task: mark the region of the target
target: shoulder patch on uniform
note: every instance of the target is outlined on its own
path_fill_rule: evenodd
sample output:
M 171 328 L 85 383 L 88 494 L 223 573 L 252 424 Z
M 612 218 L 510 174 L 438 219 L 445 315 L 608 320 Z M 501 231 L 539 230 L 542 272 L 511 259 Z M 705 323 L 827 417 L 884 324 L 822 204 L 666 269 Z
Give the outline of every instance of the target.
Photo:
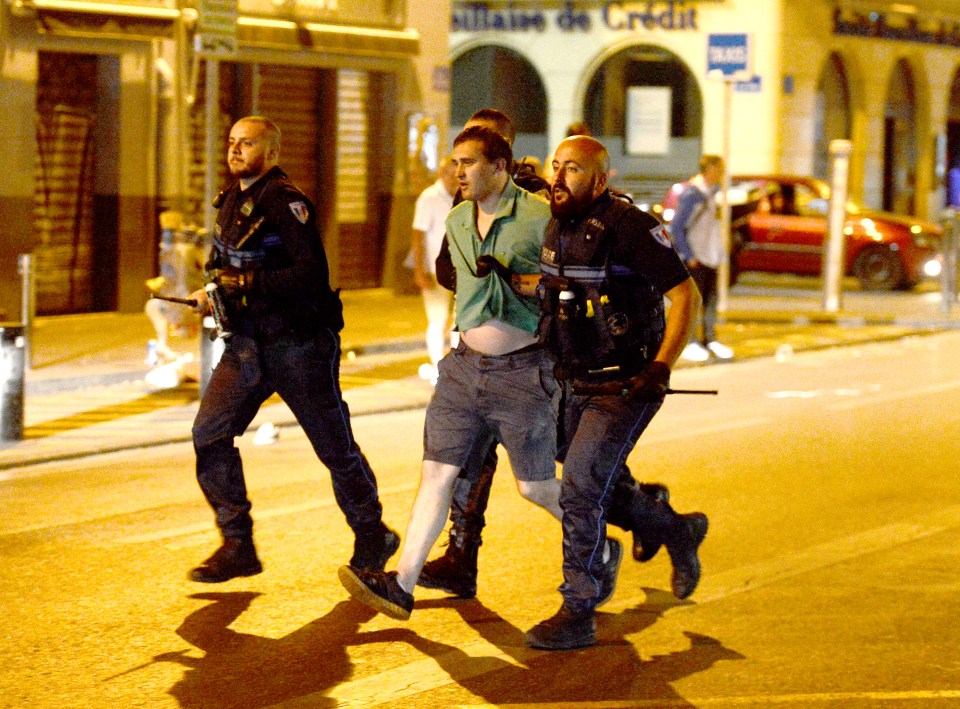
M 293 202 L 288 205 L 295 218 L 303 224 L 306 224 L 309 217 L 309 212 L 306 203 L 302 201 L 296 201 L 298 202 Z
M 658 243 L 667 248 L 672 248 L 672 244 L 669 238 L 669 236 L 664 225 L 659 224 L 649 231 Z

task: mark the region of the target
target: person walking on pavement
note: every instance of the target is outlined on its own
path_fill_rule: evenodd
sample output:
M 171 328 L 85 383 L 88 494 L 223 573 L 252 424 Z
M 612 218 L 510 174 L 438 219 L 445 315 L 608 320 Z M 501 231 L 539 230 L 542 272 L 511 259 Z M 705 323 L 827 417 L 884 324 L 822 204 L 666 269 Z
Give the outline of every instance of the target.
M 560 502 L 563 513 L 563 602 L 557 614 L 533 627 L 525 636 L 528 646 L 561 651 L 595 643 L 595 611 L 601 591 L 604 567 L 599 553 L 606 537 L 607 510 L 625 459 L 663 403 L 672 368 L 688 340 L 700 303 L 698 291 L 656 218 L 611 195 L 608 188 L 609 156 L 603 144 L 591 137 L 575 136 L 562 141 L 555 152 L 550 221 L 542 250 L 540 287 L 545 311 L 540 333 L 558 360 L 557 373 L 565 388 L 563 472 Z M 672 592 L 680 599 L 690 596 L 699 581 L 700 567 L 697 551 L 709 525 L 704 513 L 677 514 L 668 503 L 637 494 L 658 540 L 665 544 L 673 562 Z M 664 297 L 672 302 L 665 318 Z
M 451 333 L 451 318 L 452 292 L 438 284 L 435 271 L 435 263 L 445 235 L 445 221 L 453 204 L 457 186 L 455 168 L 448 156 L 439 165 L 437 180 L 420 194 L 416 201 L 412 226 L 411 249 L 411 262 L 414 280 L 421 292 L 428 323 L 426 333 L 426 344 L 430 362 L 428 376 L 422 376 L 435 384 L 437 376 L 436 370 L 437 364 L 449 348 L 448 343 Z
M 512 274 L 536 274 L 539 268 L 539 253 L 551 209 L 544 200 L 516 187 L 509 174 L 513 152 L 503 136 L 483 126 L 468 127 L 455 139 L 453 153 L 464 201 L 447 218 L 447 232 L 457 280 L 456 322 L 461 334 L 459 346 L 440 362 L 438 382 L 426 413 L 424 457 L 420 484 L 407 527 L 405 543 L 395 572 L 369 572 L 348 565 L 340 569 L 340 580 L 354 598 L 396 619 L 408 619 L 414 604 L 413 591 L 429 551 L 443 529 L 457 475 L 471 454 L 486 449 L 493 438 L 507 449 L 521 495 L 560 519 L 559 488 L 555 465 L 558 388 L 552 374 L 553 363 L 536 339 L 540 305 L 535 298 L 522 298 L 511 288 Z
M 702 155 L 700 162 L 700 172 L 690 180 L 688 185 L 680 195 L 675 215 L 671 223 L 670 231 L 674 246 L 700 290 L 703 302 L 697 330 L 698 339 L 690 341 L 681 355 L 691 361 L 706 361 L 712 355 L 720 359 L 732 359 L 733 350 L 716 340 L 717 301 L 717 270 L 724 257 L 725 244 L 716 197 L 723 178 L 725 166 L 721 155 Z
M 488 448 L 472 452 L 456 480 L 450 513 L 449 540 L 442 555 L 426 562 L 416 583 L 422 587 L 443 590 L 460 598 L 474 598 L 477 591 L 478 557 L 485 520 L 485 513 L 498 460 L 496 440 Z M 636 561 L 648 561 L 654 557 L 662 545 L 656 541 L 657 532 L 650 529 L 649 518 L 643 512 L 649 501 L 669 502 L 669 490 L 662 484 L 637 482 L 624 463 L 622 474 L 617 477 L 608 514 L 609 522 L 633 533 L 633 556 Z M 510 118 L 498 110 L 487 108 L 473 114 L 465 126 L 485 126 L 503 136 L 512 146 L 515 130 Z M 453 291 L 456 286 L 456 277 L 446 237 L 437 258 L 436 271 L 440 284 Z M 550 185 L 536 175 L 515 177 L 513 182 L 527 191 L 550 196 Z M 590 134 L 585 124 L 571 125 L 574 135 Z M 612 540 L 613 555 L 619 559 L 623 552 L 617 540 Z M 636 498 L 638 492 L 652 499 Z M 459 191 L 454 199 L 454 204 L 459 204 Z
M 321 462 L 330 469 L 335 497 L 356 537 L 351 562 L 356 568 L 381 569 L 399 546 L 399 536 L 384 525 L 376 478 L 353 436 L 348 408 L 342 397 L 339 382 L 340 336 L 343 323 L 339 293 L 330 289 L 328 266 L 311 201 L 293 184 L 279 166 L 280 132 L 276 124 L 264 117 L 252 116 L 238 120 L 230 130 L 227 155 L 230 174 L 238 180 L 214 201 L 219 210 L 208 269 L 216 293 L 220 294 L 233 331 L 200 403 L 192 429 L 198 482 L 213 511 L 224 542 L 218 550 L 190 573 L 191 580 L 212 584 L 263 571 L 253 543 L 252 521 L 240 455 L 234 440 L 244 433 L 265 400 L 277 392 L 293 412 Z M 192 293 L 203 313 L 211 308 L 206 289 Z

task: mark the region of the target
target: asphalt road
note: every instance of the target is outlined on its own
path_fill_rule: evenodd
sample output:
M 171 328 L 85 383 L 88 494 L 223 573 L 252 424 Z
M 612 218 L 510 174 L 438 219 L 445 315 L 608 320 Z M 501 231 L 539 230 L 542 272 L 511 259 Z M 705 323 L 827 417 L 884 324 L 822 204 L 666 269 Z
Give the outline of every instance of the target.
M 573 653 L 547 653 L 523 647 L 522 632 L 555 611 L 560 601 L 560 529 L 554 521 L 519 498 L 505 461 L 496 481 L 481 559 L 478 600 L 463 602 L 422 590 L 409 623 L 374 616 L 349 600 L 336 579 L 336 569 L 349 558 L 352 541 L 325 474 L 296 430 L 284 430 L 279 443 L 261 447 L 242 441 L 264 574 L 211 587 L 187 582 L 186 571 L 212 551 L 218 540 L 193 478 L 191 446 L 181 444 L 3 471 L 0 481 L 0 652 L 0 707 L 437 707 L 467 706 L 606 707 L 740 706 L 887 707 L 945 706 L 960 701 L 957 550 L 960 545 L 960 477 L 956 475 L 960 410 L 960 334 L 948 333 L 675 372 L 673 386 L 720 388 L 719 397 L 671 397 L 629 460 L 639 478 L 669 483 L 677 509 L 706 511 L 712 526 L 703 548 L 704 580 L 690 601 L 678 604 L 669 594 L 669 563 L 664 553 L 644 566 L 625 560 L 615 598 L 599 614 L 598 646 Z M 387 521 L 402 531 L 415 490 L 420 456 L 422 410 L 357 418 L 355 433 L 378 474 Z

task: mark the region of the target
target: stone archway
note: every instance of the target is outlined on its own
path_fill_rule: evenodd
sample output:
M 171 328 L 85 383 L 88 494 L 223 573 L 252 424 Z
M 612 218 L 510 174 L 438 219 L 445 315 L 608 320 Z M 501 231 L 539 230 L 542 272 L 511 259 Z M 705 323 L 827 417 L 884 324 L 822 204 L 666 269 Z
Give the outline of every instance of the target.
M 948 101 L 947 118 L 947 204 L 951 206 L 960 207 L 960 67 L 954 74 Z
M 815 138 L 813 162 L 814 176 L 829 179 L 830 165 L 829 146 L 832 140 L 851 138 L 852 130 L 851 92 L 846 69 L 843 60 L 836 52 L 829 56 L 817 83 L 814 134 Z
M 887 98 L 884 116 L 883 182 L 882 203 L 884 209 L 905 214 L 915 214 L 917 146 L 916 135 L 917 106 L 916 87 L 912 69 L 906 60 L 900 59 L 894 67 L 888 83 Z
M 604 60 L 589 79 L 584 97 L 583 118 L 610 152 L 612 166 L 617 172 L 613 181 L 616 186 L 632 194 L 639 203 L 660 201 L 669 185 L 696 173 L 702 148 L 703 104 L 700 88 L 695 75 L 681 58 L 664 48 L 652 45 L 635 45 L 621 49 Z M 668 112 L 669 137 L 667 151 L 657 154 L 638 154 L 628 151 L 628 121 L 627 98 L 631 89 L 666 89 L 670 93 L 666 103 Z
M 542 78 L 530 62 L 518 52 L 500 45 L 486 44 L 466 50 L 452 61 L 451 104 L 451 131 L 459 131 L 473 113 L 482 108 L 494 108 L 507 114 L 514 123 L 517 133 L 514 143 L 514 155 L 517 159 L 529 155 L 542 160 L 547 153 L 547 121 L 548 109 L 546 92 Z

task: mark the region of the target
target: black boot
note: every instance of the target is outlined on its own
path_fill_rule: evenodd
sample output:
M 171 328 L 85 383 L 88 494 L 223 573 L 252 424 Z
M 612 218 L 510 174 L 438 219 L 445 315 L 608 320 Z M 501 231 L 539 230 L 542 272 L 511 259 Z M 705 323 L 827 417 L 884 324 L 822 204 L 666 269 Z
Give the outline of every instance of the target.
M 672 590 L 677 599 L 684 600 L 691 595 L 699 583 L 701 572 L 700 562 L 698 556 L 698 548 L 705 537 L 708 527 L 708 517 L 702 513 L 678 514 L 671 531 L 665 542 L 673 565 Z
M 659 551 L 662 544 L 661 536 L 655 529 L 651 529 L 649 523 L 643 516 L 648 507 L 648 502 L 660 502 L 665 504 L 669 503 L 669 491 L 667 487 L 659 483 L 639 483 L 638 488 L 641 493 L 647 497 L 636 500 L 634 508 L 633 541 L 632 553 L 635 560 L 639 562 L 645 562 L 651 560 Z
M 591 610 L 579 611 L 572 609 L 565 603 L 556 614 L 550 618 L 541 622 L 528 631 L 525 635 L 525 643 L 531 647 L 550 650 L 567 650 L 587 647 L 595 644 L 595 612 Z
M 443 556 L 426 563 L 420 573 L 417 583 L 420 587 L 439 589 L 463 599 L 470 599 L 476 597 L 477 585 L 477 570 L 478 550 L 481 543 L 479 537 L 466 533 L 457 534 L 456 530 L 451 530 L 449 543 Z
M 673 568 L 671 586 L 675 596 L 682 600 L 690 596 L 698 585 L 701 573 L 698 550 L 707 532 L 708 522 L 706 515 L 701 513 L 677 514 L 668 503 L 638 492 L 634 497 L 635 529 L 634 555 L 639 561 L 638 551 L 657 550 L 664 544 L 670 556 Z M 642 541 L 642 545 L 638 545 L 638 539 Z
M 355 536 L 354 551 L 349 565 L 354 568 L 375 571 L 383 571 L 387 561 L 396 552 L 400 545 L 400 536 L 381 522 L 373 531 L 360 533 Z
M 262 573 L 262 567 L 251 538 L 226 538 L 219 549 L 199 566 L 191 570 L 189 578 L 194 581 L 204 583 L 221 583 L 236 577 L 247 577 Z

